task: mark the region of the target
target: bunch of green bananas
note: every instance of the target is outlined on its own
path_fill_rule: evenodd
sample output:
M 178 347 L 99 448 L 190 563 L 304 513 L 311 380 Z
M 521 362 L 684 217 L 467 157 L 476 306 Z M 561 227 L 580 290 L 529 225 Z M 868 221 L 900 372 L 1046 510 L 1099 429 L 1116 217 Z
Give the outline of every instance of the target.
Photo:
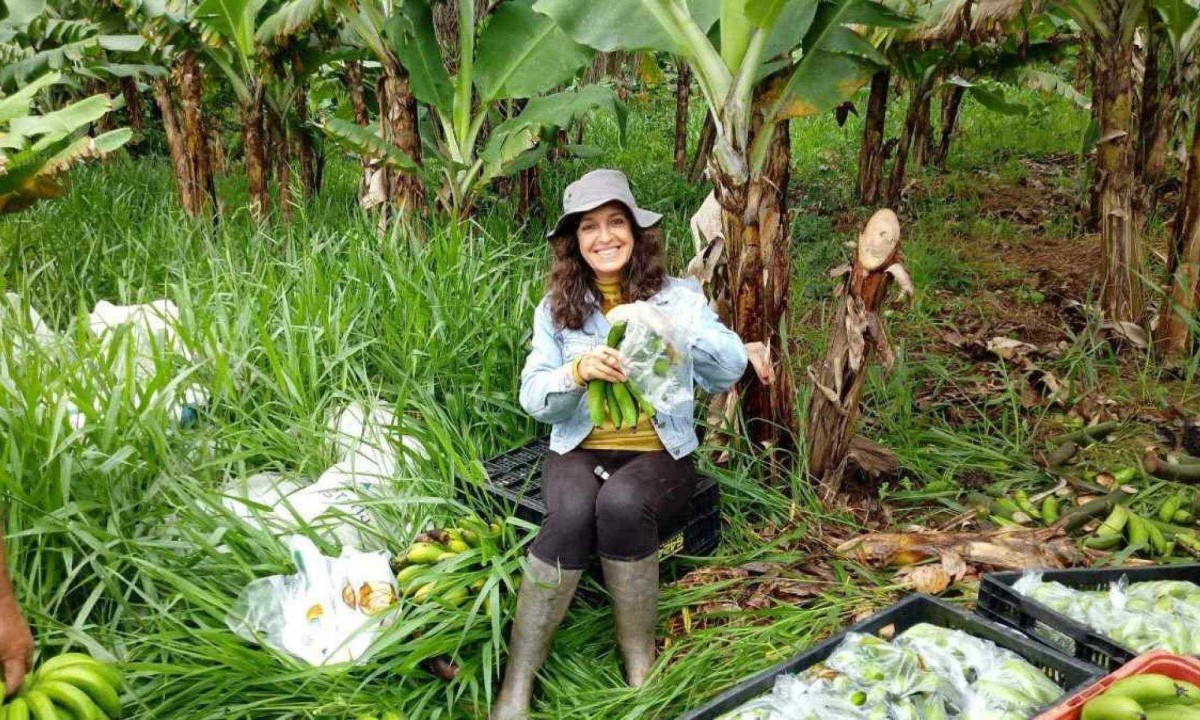
M 468 598 L 468 589 L 460 584 L 450 587 L 438 595 L 439 585 L 447 586 L 446 567 L 443 563 L 473 549 L 479 548 L 483 538 L 494 538 L 500 535 L 502 529 L 498 521 L 487 524 L 479 521 L 474 528 L 456 527 L 432 530 L 418 535 L 407 549 L 398 563 L 397 580 L 403 594 L 420 603 L 433 599 L 449 607 L 457 607 Z M 477 591 L 483 588 L 481 580 L 470 588 Z M 463 524 L 472 524 L 465 520 Z
M 1123 537 L 1126 542 L 1126 547 L 1138 551 L 1152 552 L 1155 556 L 1168 557 L 1173 553 L 1177 541 L 1167 536 L 1159 523 L 1153 519 L 1143 517 L 1121 505 L 1116 505 L 1107 517 L 1096 530 L 1094 536 L 1084 541 L 1086 547 L 1102 550 L 1112 550 L 1121 545 Z
M 118 694 L 120 690 L 120 675 L 117 669 L 82 653 L 66 653 L 47 660 L 23 683 L 16 695 L 0 708 L 0 720 L 103 720 L 120 717 L 121 706 Z
M 635 384 L 628 381 L 617 383 L 601 380 L 590 380 L 587 389 L 589 414 L 593 423 L 599 427 L 608 419 L 616 429 L 634 429 L 643 417 L 652 418 L 655 414 L 655 408 L 642 394 Z M 623 320 L 613 324 L 607 336 L 607 345 L 615 349 L 623 339 L 627 324 Z M 669 369 L 669 359 L 664 355 L 654 362 L 653 370 L 657 374 L 665 376 Z M 662 342 L 655 336 L 651 336 L 653 341 Z
M 1088 701 L 1083 707 L 1081 720 L 1200 720 L 1200 689 L 1191 683 L 1174 679 L 1160 674 L 1148 673 L 1130 677 L 1116 682 L 1102 694 Z

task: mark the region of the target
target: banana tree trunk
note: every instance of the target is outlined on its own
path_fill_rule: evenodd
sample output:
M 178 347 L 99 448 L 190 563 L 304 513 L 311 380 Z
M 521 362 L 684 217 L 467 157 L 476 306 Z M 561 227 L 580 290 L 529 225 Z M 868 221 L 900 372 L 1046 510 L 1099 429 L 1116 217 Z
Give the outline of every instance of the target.
M 686 172 L 688 167 L 687 145 L 688 113 L 691 74 L 690 67 L 684 59 L 677 58 L 677 73 L 674 158 L 674 168 L 676 172 L 682 174 Z
M 1166 360 L 1177 361 L 1190 357 L 1193 344 L 1190 326 L 1200 320 L 1196 310 L 1200 307 L 1200 106 L 1198 106 L 1188 159 L 1184 184 L 1176 214 L 1173 236 L 1169 246 L 1168 269 L 1169 286 L 1167 301 L 1162 308 L 1155 341 L 1159 352 Z
M 362 127 L 370 126 L 370 116 L 366 98 L 366 87 L 363 77 L 361 61 L 357 60 L 351 60 L 346 62 L 346 72 L 345 81 L 348 95 L 354 115 L 355 122 Z M 370 159 L 364 156 L 359 159 L 363 170 L 363 176 L 359 186 L 358 196 L 361 204 L 370 193 L 371 177 L 376 171 L 372 168 Z
M 214 211 L 217 207 L 215 183 L 212 173 L 209 146 L 202 113 L 203 89 L 203 76 L 198 57 L 195 52 L 185 51 L 182 55 L 180 63 L 180 85 L 182 93 L 183 121 L 183 137 L 191 175 L 193 192 L 197 195 L 197 213 L 205 201 L 206 193 Z
M 294 151 L 297 161 L 303 190 L 305 197 L 311 199 L 321 189 L 313 136 L 308 123 L 309 119 L 306 91 L 302 88 L 298 90 L 295 102 L 296 122 L 295 126 L 292 130 L 294 145 Z
M 539 165 L 535 165 L 517 173 L 518 195 L 518 209 L 519 217 L 525 218 L 540 216 L 542 207 L 540 201 L 540 180 Z
M 265 135 L 266 131 L 263 90 L 261 86 L 254 90 L 254 94 L 251 100 L 243 105 L 241 113 L 243 126 L 242 131 L 247 175 L 249 183 L 250 206 L 253 216 L 259 220 L 265 219 L 269 211 L 270 203 L 268 184 L 268 175 L 269 169 Z
M 823 502 L 832 505 L 854 463 L 862 464 L 852 451 L 859 408 L 859 397 L 867 376 L 871 355 L 876 351 L 887 368 L 893 361 L 880 311 L 893 277 L 900 279 L 903 290 L 910 291 L 911 286 L 900 262 L 900 232 L 898 220 L 890 209 L 875 212 L 859 237 L 855 256 L 838 291 L 838 307 L 831 326 L 830 340 L 824 361 L 808 370 L 814 387 L 810 400 L 807 425 L 808 473 L 817 481 Z
M 894 207 L 898 205 L 904 190 L 908 157 L 920 118 L 922 104 L 921 99 L 922 89 L 917 85 L 912 88 L 910 101 L 901 135 L 898 142 L 888 190 L 888 204 Z
M 412 159 L 417 165 L 421 164 L 421 149 L 417 121 L 417 103 L 411 92 L 407 74 L 397 62 L 384 67 L 377 92 L 380 102 L 384 136 Z M 394 210 L 402 215 L 407 212 L 420 213 L 424 203 L 424 189 L 418 176 L 412 173 L 396 170 L 389 175 L 389 195 Z
M 291 130 L 286 127 L 277 111 L 268 103 L 265 108 L 266 134 L 266 145 L 268 153 L 268 163 L 273 172 L 279 188 L 279 204 L 285 221 L 291 220 L 295 203 L 292 184 Z
M 130 77 L 125 77 L 120 79 L 120 86 L 125 102 L 125 112 L 128 124 L 134 135 L 131 144 L 140 142 L 144 136 L 144 123 L 143 119 L 144 111 L 141 95 L 138 91 L 136 80 Z
M 706 113 L 704 122 L 692 159 L 688 175 L 689 182 L 696 183 L 702 180 L 704 170 L 707 166 L 716 138 L 716 128 L 711 116 Z
M 864 122 L 863 138 L 860 146 L 857 196 L 860 205 L 869 206 L 877 204 L 880 200 L 882 178 L 884 163 L 884 141 L 886 126 L 886 116 L 891 75 L 889 70 L 881 70 L 872 76 L 868 105 Z
M 1093 100 L 1097 109 L 1100 130 L 1096 150 L 1096 174 L 1101 238 L 1105 249 L 1105 273 L 1102 294 L 1104 311 L 1109 320 L 1139 323 L 1143 321 L 1144 303 L 1143 289 L 1138 276 L 1142 266 L 1142 243 L 1138 230 L 1140 223 L 1135 216 L 1138 204 L 1134 200 L 1134 132 L 1132 105 L 1133 95 L 1130 69 L 1133 57 L 1132 33 L 1112 32 L 1105 37 L 1093 36 L 1095 70 Z M 1124 4 L 1121 0 L 1100 0 L 1099 7 L 1103 23 L 1110 28 L 1120 28 Z
M 1086 43 L 1079 43 L 1077 46 L 1078 50 L 1076 60 L 1073 85 L 1076 91 L 1082 94 L 1087 94 L 1089 80 L 1092 75 L 1091 62 L 1091 54 Z
M 790 377 L 782 360 L 784 353 L 780 329 L 785 323 L 789 293 L 790 265 L 790 227 L 786 202 L 789 179 L 790 145 L 789 127 L 786 121 L 776 128 L 764 169 L 739 185 L 714 156 L 712 169 L 716 198 L 721 207 L 725 258 L 719 273 L 714 277 L 713 294 L 719 315 L 746 343 L 761 342 L 768 348 L 775 382 L 765 386 L 753 372 L 741 381 L 735 391 L 740 398 L 749 438 L 755 450 L 790 450 L 795 444 L 795 419 Z M 751 129 L 751 139 L 759 130 L 763 119 L 757 111 Z
M 932 139 L 933 135 L 931 117 L 932 93 L 927 91 L 922 93 L 913 135 L 912 161 L 917 168 L 926 167 L 928 158 L 932 155 Z
M 949 149 L 958 118 L 962 100 L 965 93 L 965 88 L 956 85 L 947 89 L 943 95 L 942 104 L 942 114 L 940 139 L 931 159 L 931 165 L 940 168 L 944 168 L 947 158 Z
M 174 171 L 174 176 L 181 204 L 189 217 L 196 217 L 199 212 L 196 201 L 186 147 L 183 140 L 181 123 L 175 108 L 171 90 L 171 84 L 168 77 L 158 77 L 153 80 L 152 84 L 155 100 L 161 114 L 170 157 Z

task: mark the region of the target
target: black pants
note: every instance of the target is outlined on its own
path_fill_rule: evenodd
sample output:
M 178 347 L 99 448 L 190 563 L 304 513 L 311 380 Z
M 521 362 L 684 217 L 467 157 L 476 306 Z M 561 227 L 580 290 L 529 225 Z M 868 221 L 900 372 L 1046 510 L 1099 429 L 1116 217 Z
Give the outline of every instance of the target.
M 647 452 L 576 449 L 562 455 L 551 452 L 545 460 L 542 471 L 542 489 L 548 512 L 530 551 L 542 561 L 569 569 L 586 569 L 595 551 L 608 559 L 637 560 L 650 556 L 658 549 L 660 527 L 667 530 L 680 527 L 686 519 L 688 504 L 697 483 L 691 454 L 676 461 L 667 451 Z M 609 475 L 606 480 L 594 471 L 600 466 Z

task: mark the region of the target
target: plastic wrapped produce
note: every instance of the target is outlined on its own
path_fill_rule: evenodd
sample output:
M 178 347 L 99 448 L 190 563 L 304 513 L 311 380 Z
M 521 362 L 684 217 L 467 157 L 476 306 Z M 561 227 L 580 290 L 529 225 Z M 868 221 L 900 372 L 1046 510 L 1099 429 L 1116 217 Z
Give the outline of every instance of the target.
M 722 720 L 963 720 L 1025 720 L 1060 696 L 1061 689 L 1038 669 L 1010 651 L 966 633 L 927 624 L 917 624 L 890 643 L 875 636 L 849 632 L 824 662 L 795 675 L 779 675 L 772 691 L 722 716 Z
M 1129 584 L 1124 576 L 1104 590 L 1088 591 L 1068 588 L 1058 583 L 1044 581 L 1040 573 L 1026 573 L 1014 585 L 1015 590 L 1034 599 L 1139 653 L 1160 649 L 1182 654 L 1200 654 L 1200 631 L 1193 631 L 1200 619 L 1200 586 L 1186 581 L 1156 581 Z

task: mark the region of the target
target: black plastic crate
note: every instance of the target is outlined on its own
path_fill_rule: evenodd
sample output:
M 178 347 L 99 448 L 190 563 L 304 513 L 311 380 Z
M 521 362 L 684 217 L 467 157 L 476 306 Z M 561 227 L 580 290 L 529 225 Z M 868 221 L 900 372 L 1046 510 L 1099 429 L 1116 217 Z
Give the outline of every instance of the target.
M 501 505 L 523 520 L 539 526 L 547 512 L 541 489 L 541 465 L 550 450 L 548 438 L 542 437 L 483 462 L 483 467 L 487 475 L 487 482 L 482 488 L 491 501 Z M 705 556 L 712 554 L 718 545 L 720 536 L 719 489 L 715 480 L 698 472 L 697 486 L 690 501 L 687 514 L 681 527 L 663 528 L 663 540 L 660 546 L 660 557 L 664 558 L 676 555 Z
M 980 584 L 977 612 L 984 617 L 1012 627 L 1066 654 L 1097 666 L 1109 672 L 1114 671 L 1140 654 L 1119 644 L 1082 624 L 1016 591 L 1013 586 L 1024 573 L 1020 571 L 985 573 Z M 1082 590 L 1101 590 L 1125 575 L 1130 583 L 1159 580 L 1185 580 L 1200 584 L 1200 564 L 1122 568 L 1050 570 L 1042 571 L 1043 580 L 1058 582 L 1070 588 Z
M 972 615 L 928 595 L 914 594 L 806 651 L 757 674 L 721 694 L 700 708 L 679 716 L 676 720 L 712 720 L 772 690 L 776 677 L 783 673 L 797 673 L 826 660 L 849 632 L 875 634 L 891 626 L 897 636 L 912 626 L 923 623 L 964 631 L 1014 652 L 1043 671 L 1064 690 L 1063 698 L 1072 695 L 1096 680 L 1101 674 L 1096 668 L 1024 637 L 1008 628 Z

